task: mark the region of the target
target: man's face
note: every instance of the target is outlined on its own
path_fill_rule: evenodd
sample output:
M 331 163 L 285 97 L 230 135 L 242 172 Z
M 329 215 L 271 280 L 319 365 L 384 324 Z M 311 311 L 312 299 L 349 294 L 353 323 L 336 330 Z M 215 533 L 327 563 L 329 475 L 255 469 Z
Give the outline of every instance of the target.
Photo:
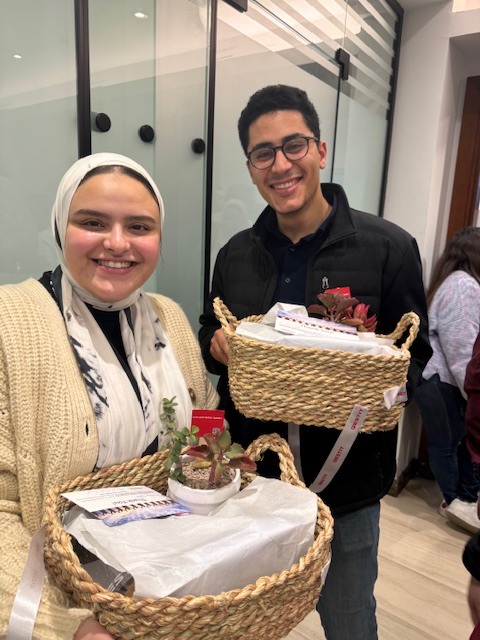
M 326 146 L 324 142 L 317 143 L 311 139 L 306 156 L 298 160 L 288 160 L 281 150 L 277 150 L 274 164 L 267 169 L 257 169 L 247 162 L 247 166 L 252 180 L 265 200 L 280 216 L 306 213 L 320 205 L 322 197 L 318 172 L 326 166 Z M 248 152 L 262 146 L 279 146 L 294 135 L 312 137 L 313 133 L 305 123 L 301 112 L 292 110 L 279 110 L 262 115 L 249 126 Z

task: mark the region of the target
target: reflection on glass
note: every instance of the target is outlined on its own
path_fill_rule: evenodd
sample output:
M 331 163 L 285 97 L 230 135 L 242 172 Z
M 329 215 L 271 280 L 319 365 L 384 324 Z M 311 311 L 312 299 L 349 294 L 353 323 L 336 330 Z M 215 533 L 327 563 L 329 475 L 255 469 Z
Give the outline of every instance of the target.
M 184 0 L 148 0 L 137 6 L 129 0 L 90 0 L 92 111 L 108 113 L 113 124 L 107 133 L 92 131 L 93 151 L 114 150 L 132 157 L 153 174 L 164 200 L 166 218 L 162 240 L 162 254 L 157 270 L 145 285 L 146 289 L 160 292 L 179 301 L 193 326 L 197 324 L 203 301 L 204 209 L 204 170 L 205 156 L 192 152 L 191 143 L 194 138 L 205 139 L 208 24 L 207 2 Z M 155 131 L 154 140 L 149 143 L 141 140 L 138 129 L 149 124 Z M 144 14 L 136 18 L 135 12 Z
M 397 36 L 396 29 L 398 18 L 385 0 L 378 0 L 365 12 L 364 2 L 353 0 L 348 3 L 347 14 L 357 22 L 362 28 L 356 33 L 346 28 L 344 47 L 350 55 L 350 76 L 347 81 L 340 81 L 337 132 L 333 178 L 345 188 L 352 206 L 376 215 L 380 213 L 386 147 L 390 114 L 395 40 Z
M 198 319 L 203 307 L 203 282 L 205 210 L 205 198 L 204 194 L 206 154 L 196 154 L 192 149 L 192 141 L 198 138 L 206 140 L 206 111 L 208 60 L 208 48 L 210 29 L 209 3 L 203 0 L 192 2 L 188 0 L 170 0 L 157 4 L 156 57 L 156 88 L 155 93 L 156 127 L 157 132 L 155 162 L 156 177 L 165 203 L 166 219 L 162 241 L 162 253 L 157 275 L 159 291 L 179 302 L 194 328 L 198 326 Z
M 77 158 L 75 56 L 73 5 L 62 0 L 50 0 L 47 12 L 44 5 L 34 0 L 19 0 L 13 3 L 2 3 L 0 14 L 2 53 L 0 60 L 0 188 L 0 284 L 20 282 L 30 276 L 37 278 L 46 270 L 55 266 L 57 262 L 50 226 L 50 214 L 58 182 L 65 171 Z
M 142 142 L 138 130 L 144 125 L 155 127 L 154 117 L 155 101 L 155 37 L 156 23 L 155 0 L 147 0 L 142 3 L 142 11 L 135 12 L 135 7 L 130 0 L 92 0 L 89 5 L 91 107 L 93 113 L 106 113 L 111 121 L 110 131 L 102 132 L 92 126 L 92 152 L 113 151 L 130 156 L 152 173 L 154 169 L 154 144 Z M 144 17 L 136 17 L 136 12 Z
M 89 3 L 90 69 L 92 123 L 92 152 L 113 151 L 133 158 L 155 177 L 154 162 L 155 144 L 143 142 L 139 135 L 139 129 L 146 124 L 155 129 L 155 35 L 156 24 L 155 0 L 148 0 L 142 4 L 142 11 L 135 12 L 131 0 L 93 0 Z M 100 131 L 94 122 L 94 115 L 104 113 L 110 118 L 111 126 L 108 131 Z M 157 280 L 154 272 L 145 285 L 146 290 L 157 291 Z

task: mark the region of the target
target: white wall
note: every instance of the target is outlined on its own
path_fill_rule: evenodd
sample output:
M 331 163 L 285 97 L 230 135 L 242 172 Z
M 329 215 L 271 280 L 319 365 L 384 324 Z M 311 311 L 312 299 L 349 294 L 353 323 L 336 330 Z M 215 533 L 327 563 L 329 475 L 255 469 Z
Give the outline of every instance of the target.
M 480 0 L 453 0 L 453 11 L 463 11 L 480 8 Z
M 385 218 L 400 225 L 416 237 L 425 267 L 425 282 L 428 283 L 432 266 L 444 248 L 447 227 L 466 82 L 467 77 L 480 74 L 480 9 L 459 13 L 452 13 L 452 1 L 407 10 L 404 15 L 398 82 L 385 203 Z M 418 415 L 411 411 L 402 422 L 397 459 L 400 472 L 416 454 L 420 432 Z
M 480 56 L 472 55 L 471 38 L 480 43 L 480 10 L 458 13 L 451 13 L 452 1 L 405 11 L 394 119 L 385 206 L 385 218 L 397 223 L 416 237 L 426 268 L 426 280 L 428 281 L 432 264 L 443 249 L 448 218 L 466 81 L 467 76 L 480 75 Z

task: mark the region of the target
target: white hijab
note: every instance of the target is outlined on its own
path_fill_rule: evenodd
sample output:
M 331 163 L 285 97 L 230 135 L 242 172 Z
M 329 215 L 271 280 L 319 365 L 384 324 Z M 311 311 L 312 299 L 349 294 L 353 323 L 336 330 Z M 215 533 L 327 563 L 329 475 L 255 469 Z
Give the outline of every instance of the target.
M 81 159 L 72 165 L 61 180 L 52 212 L 51 224 L 61 265 L 52 276 L 52 284 L 64 316 L 67 331 L 89 393 L 96 419 L 99 438 L 99 452 L 95 469 L 116 464 L 141 455 L 157 437 L 160 446 L 164 429 L 159 416 L 163 411 L 163 399 L 175 396 L 178 404 L 176 414 L 179 428 L 189 426 L 192 406 L 187 387 L 168 338 L 145 293 L 139 288 L 127 297 L 113 303 L 100 301 L 78 284 L 66 264 L 63 251 L 71 201 L 76 190 L 88 172 L 99 166 L 121 166 L 130 168 L 145 178 L 152 187 L 159 205 L 161 229 L 164 221 L 164 210 L 162 198 L 156 184 L 143 167 L 127 157 L 112 153 L 98 153 Z M 132 385 L 110 344 L 85 303 L 101 310 L 119 311 L 121 334 L 129 367 L 136 381 L 141 399 L 140 403 Z

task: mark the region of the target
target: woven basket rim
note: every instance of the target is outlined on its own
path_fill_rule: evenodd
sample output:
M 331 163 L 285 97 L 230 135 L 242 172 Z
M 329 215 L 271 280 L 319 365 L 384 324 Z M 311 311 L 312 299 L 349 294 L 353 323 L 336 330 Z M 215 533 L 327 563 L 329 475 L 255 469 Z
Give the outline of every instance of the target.
M 213 310 L 230 346 L 228 373 L 231 397 L 237 409 L 247 417 L 262 420 L 277 420 L 338 429 L 343 429 L 350 411 L 332 406 L 336 403 L 343 408 L 346 399 L 369 408 L 369 414 L 360 431 L 364 433 L 394 429 L 404 404 L 400 401 L 389 408 L 385 401 L 385 392 L 405 385 L 411 356 L 410 349 L 419 331 L 419 317 L 414 311 L 404 312 L 391 334 L 375 334 L 377 338 L 387 338 L 394 341 L 391 353 L 370 353 L 366 351 L 354 351 L 342 349 L 278 344 L 255 339 L 237 333 L 236 328 L 242 322 L 260 323 L 265 315 L 250 315 L 238 320 L 218 296 L 213 301 Z M 356 367 L 355 377 L 351 376 Z M 290 384 L 285 386 L 286 379 Z
M 261 576 L 254 582 L 237 589 L 222 592 L 218 594 L 197 596 L 187 595 L 181 597 L 167 596 L 161 598 L 149 597 L 137 598 L 110 591 L 94 581 L 88 572 L 82 566 L 72 547 L 72 536 L 65 531 L 60 519 L 67 503 L 74 504 L 68 499 L 60 495 L 81 480 L 85 483 L 103 474 L 109 477 L 131 467 L 136 468 L 149 465 L 166 456 L 168 452 L 160 451 L 153 454 L 122 463 L 84 476 L 80 476 L 68 483 L 52 488 L 48 491 L 45 503 L 45 510 L 53 510 L 56 520 L 47 522 L 47 541 L 55 532 L 64 533 L 68 538 L 66 549 L 75 557 L 74 564 L 79 575 L 85 577 L 80 581 L 95 588 L 96 592 L 82 590 L 92 603 L 102 605 L 102 596 L 106 595 L 118 603 L 128 604 L 129 608 L 142 609 L 147 605 L 154 605 L 160 601 L 179 607 L 188 604 L 188 610 L 199 608 L 213 610 L 225 609 L 225 604 L 245 593 L 250 599 L 261 598 L 265 592 L 275 588 L 278 583 L 272 579 L 283 575 L 285 580 L 307 570 L 316 560 L 324 545 L 330 543 L 333 535 L 333 519 L 327 506 L 317 496 L 317 517 L 314 530 L 320 529 L 306 553 L 288 569 L 265 576 Z M 242 480 L 250 483 L 252 474 L 241 471 Z M 318 527 L 321 516 L 325 526 Z M 124 482 L 112 486 L 126 486 Z M 65 558 L 60 558 L 59 562 L 65 564 Z M 60 514 L 59 518 L 56 517 L 57 507 Z M 307 488 L 299 480 L 299 486 Z M 63 500 L 63 506 L 56 503 Z M 252 593 L 252 584 L 255 588 Z
M 326 354 L 352 353 L 357 356 L 366 356 L 370 359 L 381 361 L 401 360 L 403 358 L 410 357 L 410 348 L 418 332 L 419 324 L 419 315 L 412 311 L 403 314 L 394 330 L 389 334 L 374 334 L 378 338 L 387 338 L 397 342 L 405 333 L 409 334 L 401 345 L 394 344 L 390 346 L 401 355 L 373 354 L 358 352 L 350 352 L 339 349 L 331 349 L 320 347 L 306 347 L 291 345 L 283 345 L 254 339 L 238 334 L 231 328 L 230 324 L 236 328 L 243 322 L 249 322 L 260 323 L 266 314 L 250 315 L 238 320 L 218 295 L 213 302 L 214 312 L 222 327 L 229 342 L 237 341 L 250 347 L 264 351 L 286 350 L 286 353 L 303 354 L 321 352 Z
M 238 341 L 256 350 L 264 350 L 269 351 L 273 349 L 294 353 L 297 355 L 304 354 L 314 355 L 317 351 L 326 357 L 332 355 L 337 355 L 341 354 L 343 357 L 350 354 L 357 357 L 367 357 L 373 361 L 377 360 L 380 362 L 395 360 L 401 361 L 406 358 L 410 358 L 409 348 L 399 347 L 395 345 L 389 347 L 397 351 L 401 355 L 378 354 L 374 354 L 333 349 L 315 346 L 311 347 L 306 347 L 287 345 L 283 345 L 257 340 L 241 335 L 235 333 L 227 338 L 230 342 L 234 342 Z M 379 335 L 376 337 L 388 337 Z

